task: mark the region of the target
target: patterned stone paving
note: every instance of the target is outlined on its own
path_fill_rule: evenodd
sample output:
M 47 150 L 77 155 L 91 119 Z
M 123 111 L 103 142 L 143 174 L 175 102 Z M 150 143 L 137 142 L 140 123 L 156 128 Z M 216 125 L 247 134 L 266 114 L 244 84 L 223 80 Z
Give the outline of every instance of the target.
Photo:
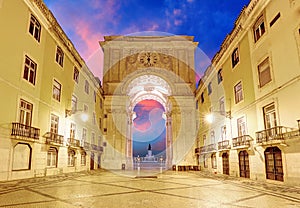
M 63 207 L 81 207 L 136 208 L 170 208 L 218 207 L 300 207 L 300 191 L 299 187 L 295 187 L 259 182 L 246 179 L 242 179 L 219 175 L 209 175 L 202 172 L 177 172 L 167 171 L 161 174 L 152 175 L 148 172 L 144 175 L 152 177 L 137 177 L 137 172 L 127 172 L 121 171 L 111 172 L 100 170 L 96 171 L 66 174 L 56 176 L 19 180 L 4 182 L 0 182 L 0 207 Z

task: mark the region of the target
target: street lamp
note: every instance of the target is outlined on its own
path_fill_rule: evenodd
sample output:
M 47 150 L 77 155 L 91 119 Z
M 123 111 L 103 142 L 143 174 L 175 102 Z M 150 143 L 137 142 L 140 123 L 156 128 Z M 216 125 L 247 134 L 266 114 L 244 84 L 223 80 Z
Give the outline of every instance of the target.
M 215 111 L 211 112 L 212 113 L 206 115 L 205 118 L 205 120 L 209 123 L 213 123 L 214 119 L 213 113 L 215 112 L 219 113 L 227 118 L 231 119 L 232 118 L 231 113 L 231 111 L 225 111 L 227 112 L 221 111 Z
M 159 161 L 160 159 L 160 173 L 162 173 L 162 168 L 163 164 L 162 166 L 163 162 L 163 158 L 161 154 Z
M 66 109 L 65 112 L 65 118 L 66 118 L 78 112 L 82 112 L 80 116 L 82 121 L 86 122 L 88 119 L 88 114 L 83 110 L 72 110 Z

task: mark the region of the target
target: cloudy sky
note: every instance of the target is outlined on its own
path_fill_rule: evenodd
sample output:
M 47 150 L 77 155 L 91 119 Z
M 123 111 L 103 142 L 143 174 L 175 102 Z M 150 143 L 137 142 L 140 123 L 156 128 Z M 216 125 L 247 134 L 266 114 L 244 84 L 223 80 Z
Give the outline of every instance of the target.
M 139 0 L 49 0 L 44 0 L 49 9 L 51 10 L 61 26 L 95 75 L 102 79 L 102 63 L 103 55 L 98 43 L 107 35 L 128 35 L 134 33 L 148 31 L 155 31 L 164 32 L 177 35 L 185 35 L 194 36 L 194 41 L 199 42 L 198 49 L 201 60 L 196 60 L 196 69 L 199 74 L 205 70 L 210 60 L 219 49 L 222 42 L 226 36 L 232 29 L 235 21 L 244 5 L 248 4 L 250 0 Z M 153 100 L 144 100 L 136 105 L 135 110 L 137 117 L 134 122 L 133 133 L 134 145 L 134 156 L 146 156 L 149 142 L 152 146 L 154 154 L 162 153 L 165 148 L 165 122 L 162 118 L 162 114 L 164 110 L 161 104 Z
M 92 65 L 95 60 L 91 60 L 96 57 L 97 66 L 101 55 L 101 53 L 98 42 L 106 35 L 125 35 L 138 32 L 147 31 L 156 31 L 165 32 L 178 35 L 190 35 L 195 37 L 195 41 L 199 42 L 199 48 L 211 59 L 218 50 L 225 36 L 232 30 L 234 22 L 244 5 L 248 4 L 250 0 L 151 0 L 56 0 L 43 0 L 53 13 L 64 30 L 88 65 Z M 91 66 L 91 70 L 98 76 L 102 76 L 100 67 Z

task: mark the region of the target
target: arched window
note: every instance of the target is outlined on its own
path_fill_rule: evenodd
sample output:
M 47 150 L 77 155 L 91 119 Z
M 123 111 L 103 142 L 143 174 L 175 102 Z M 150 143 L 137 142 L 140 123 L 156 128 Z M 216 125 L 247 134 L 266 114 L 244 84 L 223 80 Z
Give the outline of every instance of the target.
M 31 166 L 31 156 L 32 150 L 29 144 L 21 143 L 19 143 L 14 146 L 13 153 L 13 163 L 12 170 L 30 170 Z
M 58 153 L 57 149 L 53 147 L 50 147 L 47 153 L 47 167 L 57 167 L 57 163 Z
M 68 153 L 68 166 L 74 166 L 75 164 L 75 151 L 73 150 L 69 150 Z

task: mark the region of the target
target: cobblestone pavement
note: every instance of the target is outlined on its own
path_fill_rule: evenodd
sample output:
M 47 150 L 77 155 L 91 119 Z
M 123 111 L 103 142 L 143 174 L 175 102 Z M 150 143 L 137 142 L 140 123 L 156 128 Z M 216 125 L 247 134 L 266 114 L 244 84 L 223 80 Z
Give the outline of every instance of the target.
M 174 208 L 178 207 L 183 208 L 187 207 L 191 208 L 198 207 L 243 207 L 247 208 L 254 207 L 300 207 L 300 188 L 254 181 L 247 179 L 236 178 L 220 175 L 211 175 L 201 172 L 183 172 L 167 171 L 162 174 L 155 174 L 148 172 L 140 173 L 123 171 L 111 172 L 100 170 L 96 171 L 66 174 L 55 176 L 3 182 L 0 182 L 0 207 L 76 207 L 143 208 Z

